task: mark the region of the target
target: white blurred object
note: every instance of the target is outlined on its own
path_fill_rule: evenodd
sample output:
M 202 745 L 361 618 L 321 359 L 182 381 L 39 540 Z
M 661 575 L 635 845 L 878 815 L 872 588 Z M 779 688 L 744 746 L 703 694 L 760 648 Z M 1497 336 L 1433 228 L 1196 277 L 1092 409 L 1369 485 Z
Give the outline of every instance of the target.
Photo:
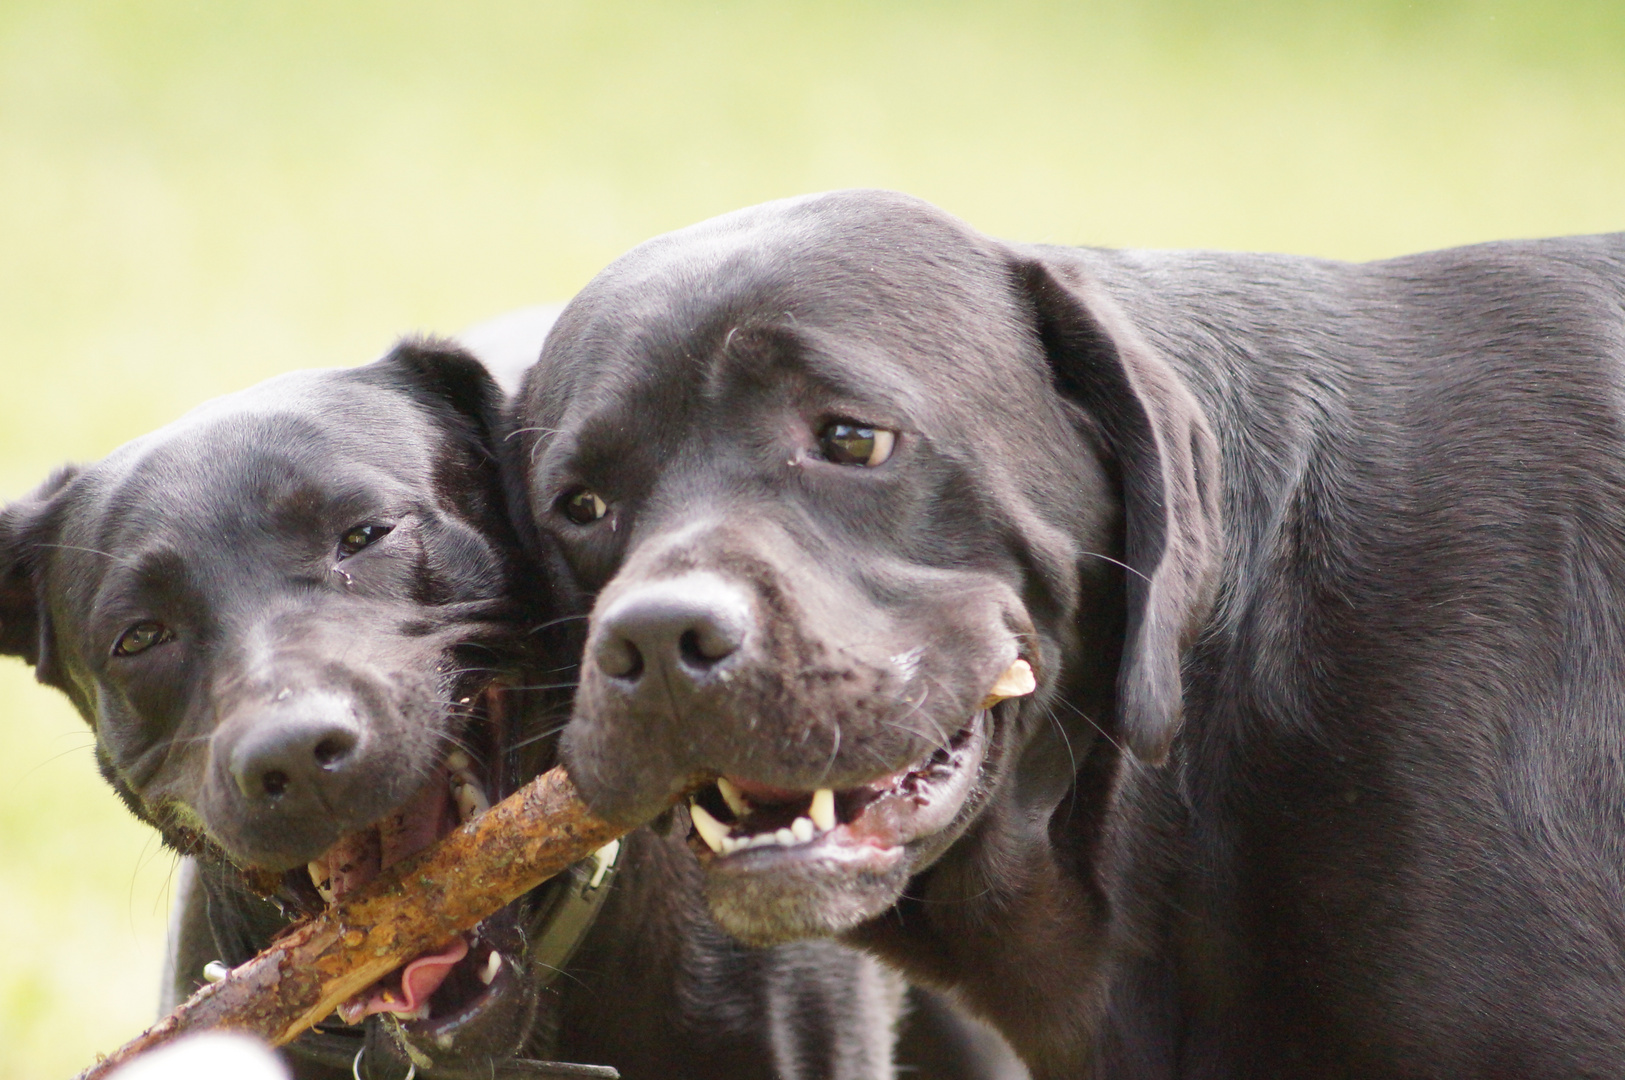
M 227 1032 L 206 1032 L 184 1038 L 172 1044 L 144 1055 L 115 1071 L 111 1080 L 289 1080 L 289 1073 L 267 1045 L 247 1035 Z
M 487 368 L 504 392 L 511 395 L 517 390 L 524 372 L 538 359 L 545 337 L 563 309 L 563 303 L 522 308 L 481 322 L 458 333 L 454 340 L 476 356 Z

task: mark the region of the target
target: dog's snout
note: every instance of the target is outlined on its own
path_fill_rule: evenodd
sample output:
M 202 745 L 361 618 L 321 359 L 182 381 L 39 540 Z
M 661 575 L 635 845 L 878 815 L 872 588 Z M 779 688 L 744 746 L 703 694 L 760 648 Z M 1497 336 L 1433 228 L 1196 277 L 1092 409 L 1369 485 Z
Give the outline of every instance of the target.
M 239 733 L 229 751 L 229 771 L 239 790 L 250 802 L 323 802 L 324 789 L 332 784 L 353 756 L 360 742 L 359 730 L 349 718 L 325 700 L 317 699 L 300 708 L 283 709 L 258 717 L 258 721 Z
M 600 616 L 592 646 L 592 659 L 607 677 L 636 682 L 651 668 L 660 668 L 679 679 L 699 680 L 740 652 L 751 632 L 752 614 L 749 598 L 741 588 L 711 574 L 693 574 L 643 586 L 617 598 Z

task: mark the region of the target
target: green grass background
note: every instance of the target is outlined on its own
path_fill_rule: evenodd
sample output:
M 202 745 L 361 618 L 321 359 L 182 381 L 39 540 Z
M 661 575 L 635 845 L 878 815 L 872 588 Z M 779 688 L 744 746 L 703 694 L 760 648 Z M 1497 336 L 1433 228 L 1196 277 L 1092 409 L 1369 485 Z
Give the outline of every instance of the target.
M 0 0 L 0 499 L 19 496 L 61 460 L 90 460 L 202 400 L 289 368 L 364 362 L 406 330 L 455 328 L 515 306 L 567 297 L 618 252 L 647 237 L 753 201 L 854 184 L 902 188 L 937 202 L 990 232 L 1019 239 L 1119 245 L 1243 247 L 1364 258 L 1492 238 L 1625 228 L 1625 5 L 1615 0 L 1377 3 L 1319 0 L 1084 0 L 1074 3 L 715 3 L 138 0 Z M 15 661 L 0 661 L 0 753 L 17 775 L 0 789 L 0 1078 L 68 1076 L 151 1019 L 171 861 L 94 776 L 84 724 Z

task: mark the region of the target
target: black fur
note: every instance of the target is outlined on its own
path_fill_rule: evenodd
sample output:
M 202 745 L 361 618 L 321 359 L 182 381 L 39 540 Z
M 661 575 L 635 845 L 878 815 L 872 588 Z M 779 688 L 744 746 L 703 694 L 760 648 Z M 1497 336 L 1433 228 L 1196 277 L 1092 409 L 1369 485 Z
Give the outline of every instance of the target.
M 992 709 L 985 749 L 957 813 L 855 869 L 815 854 L 702 855 L 713 913 L 751 942 L 835 933 L 956 994 L 1005 1033 L 1039 1077 L 1556 1077 L 1617 1075 L 1625 1058 L 1625 399 L 1625 235 L 1494 244 L 1360 265 L 1291 257 L 1106 251 L 998 243 L 915 199 L 856 191 L 766 204 L 654 240 L 614 263 L 567 308 L 519 399 L 516 456 L 540 539 L 598 599 L 565 757 L 596 808 L 633 820 L 662 792 L 721 774 L 791 792 L 872 784 L 973 725 L 978 697 L 1015 654 L 1037 669 L 1038 693 Z M 891 460 L 871 469 L 823 460 L 819 432 L 838 419 L 899 432 Z M 701 647 L 668 645 L 646 628 L 680 608 Z M 568 500 L 585 488 L 605 502 L 602 520 L 572 521 Z
M 550 765 L 577 648 L 557 632 L 553 598 L 519 560 L 491 448 L 499 392 L 473 357 L 438 342 L 408 342 L 367 368 L 290 375 L 214 403 L 82 470 L 64 469 L 32 495 L 0 510 L 0 649 L 34 663 L 41 679 L 69 694 L 94 730 L 102 769 L 128 805 L 194 863 L 183 882 L 170 999 L 192 991 L 208 958 L 239 964 L 268 942 L 291 914 L 319 905 L 303 866 L 341 836 L 390 813 L 425 782 L 446 784 L 437 772 L 450 745 L 485 748 L 485 775 L 499 796 Z M 679 840 L 635 831 L 609 900 L 568 970 L 538 994 L 538 971 L 523 969 L 492 1010 L 459 1031 L 452 1046 L 420 1045 L 437 1062 L 422 1077 L 488 1076 L 515 1056 L 612 1064 L 628 1077 L 888 1077 L 902 985 L 869 959 L 821 942 L 754 951 L 725 938 L 706 915 L 694 862 Z M 254 790 L 269 766 L 241 766 L 266 741 L 312 726 L 349 742 L 326 773 L 310 777 L 288 764 L 280 792 Z M 546 885 L 492 929 L 510 958 L 524 956 Z M 458 704 L 497 678 L 508 683 L 506 729 Z M 369 1021 L 367 1072 L 398 1077 L 405 1066 L 375 1018 Z M 129 656 L 114 655 L 121 634 L 150 623 L 168 636 Z M 300 1077 L 349 1076 L 349 1066 L 294 1054 Z M 383 522 L 393 530 L 348 555 L 340 545 L 353 528 Z

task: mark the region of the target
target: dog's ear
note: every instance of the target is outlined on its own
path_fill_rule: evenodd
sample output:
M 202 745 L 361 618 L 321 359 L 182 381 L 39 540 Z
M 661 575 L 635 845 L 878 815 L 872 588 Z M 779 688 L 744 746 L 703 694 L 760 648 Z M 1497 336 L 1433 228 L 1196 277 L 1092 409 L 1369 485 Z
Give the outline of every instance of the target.
M 452 342 L 434 338 L 409 338 L 400 342 L 382 359 L 369 366 L 368 372 L 410 392 L 441 414 L 471 428 L 470 434 L 487 446 L 499 421 L 504 395 L 486 368 L 470 353 Z
M 1118 686 L 1120 731 L 1137 757 L 1152 763 L 1163 760 L 1180 723 L 1182 708 L 1181 660 L 1211 609 L 1221 545 L 1219 456 L 1216 443 L 1199 403 L 1176 371 L 1140 334 L 1124 312 L 1080 270 L 1050 257 L 1018 257 L 1017 270 L 1059 393 L 1085 408 L 1096 420 L 1120 469 L 1124 507 L 1127 619 Z
M 18 656 L 35 666 L 38 680 L 49 685 L 64 687 L 51 644 L 50 621 L 45 601 L 41 564 L 57 508 L 78 469 L 69 465 L 58 470 L 34 492 L 0 509 L 0 654 Z

